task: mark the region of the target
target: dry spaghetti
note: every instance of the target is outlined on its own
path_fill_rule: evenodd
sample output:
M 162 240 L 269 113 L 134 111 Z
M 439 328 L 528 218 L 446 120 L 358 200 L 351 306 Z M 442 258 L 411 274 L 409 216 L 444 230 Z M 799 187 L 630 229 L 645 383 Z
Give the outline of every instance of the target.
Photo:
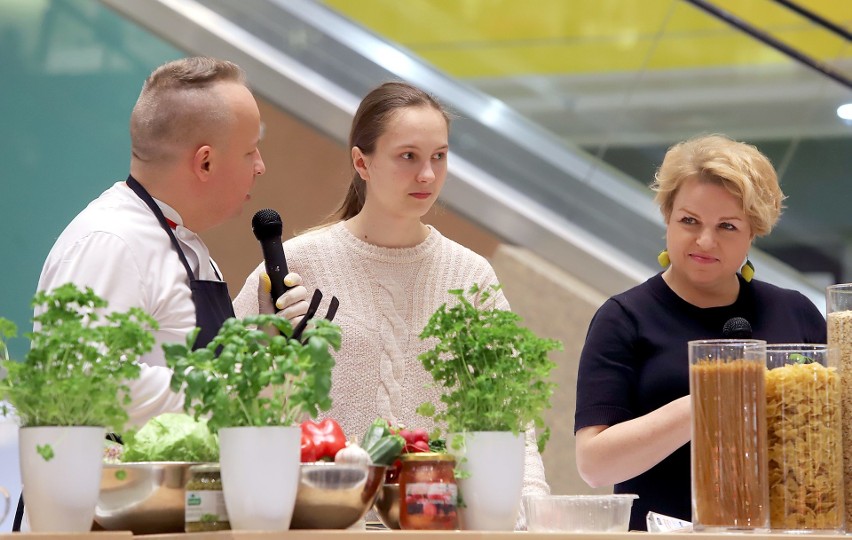
M 753 528 L 767 527 L 769 520 L 768 508 L 765 374 L 765 366 L 761 363 L 739 359 L 725 362 L 709 360 L 696 361 L 690 368 L 691 388 L 693 408 L 693 436 L 692 447 L 693 519 L 700 527 Z

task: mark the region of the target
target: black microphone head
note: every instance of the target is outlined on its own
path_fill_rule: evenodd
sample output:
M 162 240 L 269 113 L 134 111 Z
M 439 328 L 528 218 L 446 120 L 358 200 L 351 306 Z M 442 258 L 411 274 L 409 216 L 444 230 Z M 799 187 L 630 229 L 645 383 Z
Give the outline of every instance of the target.
M 752 328 L 749 322 L 744 317 L 734 317 L 725 322 L 722 331 L 723 337 L 727 339 L 752 339 Z
M 272 209 L 262 209 L 255 213 L 252 219 L 252 227 L 255 237 L 260 241 L 272 238 L 281 238 L 283 231 L 283 225 L 279 213 Z

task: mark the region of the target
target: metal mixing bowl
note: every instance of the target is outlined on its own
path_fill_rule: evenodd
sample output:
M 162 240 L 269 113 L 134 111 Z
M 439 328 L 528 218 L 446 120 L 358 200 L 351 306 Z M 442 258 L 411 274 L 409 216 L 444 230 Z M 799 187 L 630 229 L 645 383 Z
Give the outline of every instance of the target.
M 140 462 L 136 463 L 105 464 L 103 468 L 100 492 L 94 518 L 95 522 L 106 530 L 130 530 L 134 535 L 184 532 L 184 524 L 185 486 L 189 477 L 189 467 L 197 463 L 188 462 Z
M 375 465 L 369 466 L 318 462 L 302 464 L 299 485 L 290 529 L 346 529 L 361 519 L 372 506 L 384 481 L 386 467 Z
M 385 526 L 390 529 L 400 529 L 399 518 L 399 483 L 384 484 L 378 495 L 375 503 L 375 507 L 380 519 Z

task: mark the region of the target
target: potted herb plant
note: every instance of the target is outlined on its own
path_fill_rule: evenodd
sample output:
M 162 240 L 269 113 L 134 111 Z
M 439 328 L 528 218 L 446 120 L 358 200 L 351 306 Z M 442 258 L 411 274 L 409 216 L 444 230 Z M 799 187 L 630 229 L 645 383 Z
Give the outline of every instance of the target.
M 171 385 L 175 391 L 182 388 L 186 396 L 185 408 L 197 417 L 208 416 L 208 428 L 219 433 L 221 473 L 225 500 L 232 528 L 243 530 L 285 530 L 289 528 L 299 482 L 301 430 L 298 423 L 306 416 L 316 417 L 319 412 L 330 409 L 331 372 L 335 362 L 330 351 L 340 346 L 340 328 L 324 318 L 309 325 L 299 340 L 291 338 L 293 331 L 289 321 L 274 315 L 257 315 L 226 321 L 215 338 L 206 347 L 192 351 L 196 333 L 189 334 L 185 345 L 177 344 L 164 345 L 167 365 L 174 370 Z M 265 332 L 272 326 L 279 332 Z
M 89 288 L 81 290 L 71 283 L 47 292 L 38 292 L 33 299 L 35 330 L 28 335 L 31 345 L 22 362 L 6 359 L 0 361 L 7 374 L 0 382 L 0 397 L 13 407 L 20 423 L 20 461 L 30 528 L 37 532 L 81 532 L 90 530 L 99 489 L 105 433 L 107 429 L 119 432 L 129 418 L 125 408 L 130 401 L 127 381 L 139 377 L 140 368 L 135 360 L 153 347 L 154 341 L 151 330 L 158 327 L 153 319 L 138 308 L 132 308 L 127 312 L 102 315 L 108 304 Z M 0 319 L 0 332 L 4 341 L 17 333 L 9 320 Z
M 440 400 L 444 406 L 436 408 L 434 403 L 423 403 L 417 412 L 445 425 L 448 432 L 448 450 L 456 455 L 460 493 L 464 503 L 461 513 L 463 528 L 482 530 L 512 530 L 521 496 L 525 450 L 525 431 L 532 426 L 543 430 L 538 440 L 539 451 L 543 449 L 551 431 L 544 425 L 543 412 L 548 408 L 555 385 L 548 377 L 555 365 L 548 357 L 548 352 L 563 348 L 559 341 L 537 337 L 532 331 L 520 325 L 518 314 L 494 308 L 494 293 L 500 289 L 499 285 L 482 288 L 474 284 L 467 292 L 457 288 L 448 292 L 458 300 L 450 307 L 445 303 L 433 314 L 420 336 L 421 339 L 436 339 L 434 347 L 418 357 L 443 393 Z

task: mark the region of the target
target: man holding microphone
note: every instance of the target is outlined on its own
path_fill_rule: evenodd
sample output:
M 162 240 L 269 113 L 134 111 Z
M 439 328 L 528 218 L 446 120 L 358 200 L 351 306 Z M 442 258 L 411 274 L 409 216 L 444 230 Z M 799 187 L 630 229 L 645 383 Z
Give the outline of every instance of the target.
M 132 402 L 128 411 L 132 425 L 140 425 L 159 413 L 182 411 L 184 397 L 169 390 L 171 371 L 166 367 L 161 343 L 184 341 L 187 334 L 197 326 L 201 328 L 195 347 L 204 346 L 215 336 L 224 320 L 234 315 L 226 283 L 199 235 L 240 213 L 258 176 L 266 171 L 258 147 L 262 129 L 258 107 L 239 65 L 211 58 L 195 57 L 170 62 L 156 69 L 145 82 L 130 119 L 132 155 L 128 180 L 116 183 L 80 212 L 61 234 L 45 260 L 37 290 L 49 290 L 68 282 L 91 288 L 109 303 L 109 310 L 122 311 L 137 306 L 155 318 L 159 325 L 154 349 L 142 359 L 142 377 L 130 383 Z M 294 325 L 307 310 L 306 293 L 299 276 L 291 273 L 286 280 L 293 285 L 276 303 Z M 268 292 L 259 291 L 259 302 L 272 304 Z

